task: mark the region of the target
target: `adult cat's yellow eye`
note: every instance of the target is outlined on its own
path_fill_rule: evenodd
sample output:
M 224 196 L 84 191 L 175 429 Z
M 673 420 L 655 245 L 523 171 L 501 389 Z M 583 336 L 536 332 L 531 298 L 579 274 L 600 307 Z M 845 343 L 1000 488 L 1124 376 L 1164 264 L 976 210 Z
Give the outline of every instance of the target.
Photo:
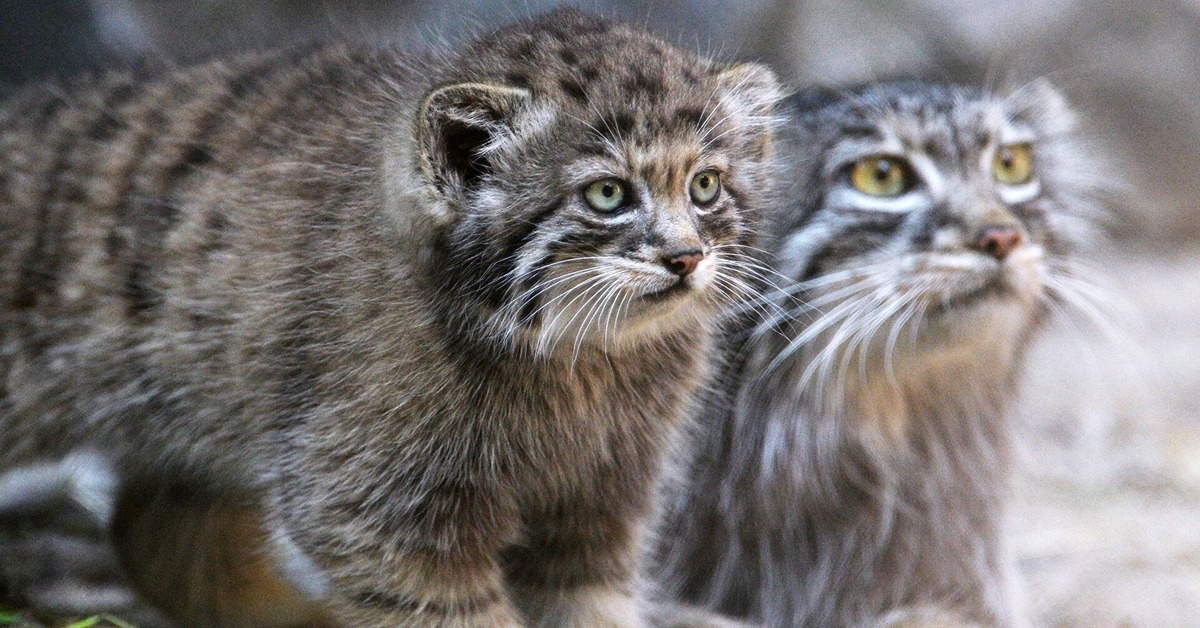
M 583 195 L 586 201 L 594 210 L 607 213 L 615 211 L 625 206 L 627 202 L 626 184 L 621 180 L 611 178 L 599 180 L 590 184 L 584 189 Z
M 850 181 L 853 187 L 862 193 L 878 197 L 891 197 L 898 196 L 908 191 L 911 187 L 911 176 L 909 167 L 904 161 L 891 157 L 876 156 L 861 159 L 853 165 L 850 174 Z
M 1033 159 L 1029 143 L 1019 143 L 999 147 L 993 159 L 993 177 L 999 183 L 1009 185 L 1019 185 L 1029 182 L 1033 176 Z
M 721 185 L 719 173 L 709 170 L 697 173 L 692 179 L 689 186 L 689 194 L 693 202 L 698 205 L 706 205 L 714 201 L 717 197 L 721 189 Z

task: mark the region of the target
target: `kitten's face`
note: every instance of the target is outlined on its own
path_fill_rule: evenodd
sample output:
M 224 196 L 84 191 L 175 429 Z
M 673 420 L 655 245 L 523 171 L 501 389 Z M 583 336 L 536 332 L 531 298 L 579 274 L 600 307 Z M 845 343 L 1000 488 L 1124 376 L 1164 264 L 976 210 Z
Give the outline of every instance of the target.
M 803 299 L 821 312 L 803 334 L 808 341 L 821 337 L 846 345 L 884 349 L 890 357 L 896 347 L 915 337 L 918 350 L 966 348 L 988 356 L 992 347 L 1009 355 L 1035 322 L 1046 302 L 1047 290 L 1063 267 L 1070 242 L 1081 236 L 1082 212 L 1091 205 L 1079 195 L 1080 171 L 1068 144 L 1071 116 L 1060 96 L 1040 82 L 1008 97 L 991 97 L 966 88 L 899 85 L 882 85 L 801 113 L 801 136 L 821 149 L 798 168 L 808 177 L 801 209 L 784 218 L 780 258 L 781 271 L 804 284 Z
M 746 271 L 737 264 L 753 237 L 769 174 L 765 161 L 776 88 L 770 72 L 756 66 L 719 66 L 673 49 L 638 31 L 620 27 L 539 33 L 490 47 L 507 55 L 507 69 L 475 101 L 491 99 L 499 88 L 503 103 L 476 118 L 505 121 L 474 140 L 481 146 L 445 184 L 459 217 L 450 236 L 475 289 L 488 294 L 485 316 L 502 337 L 530 341 L 542 353 L 596 342 L 610 347 L 674 329 L 706 327 L 715 310 L 745 293 Z M 468 132 L 446 137 L 447 152 L 472 139 Z

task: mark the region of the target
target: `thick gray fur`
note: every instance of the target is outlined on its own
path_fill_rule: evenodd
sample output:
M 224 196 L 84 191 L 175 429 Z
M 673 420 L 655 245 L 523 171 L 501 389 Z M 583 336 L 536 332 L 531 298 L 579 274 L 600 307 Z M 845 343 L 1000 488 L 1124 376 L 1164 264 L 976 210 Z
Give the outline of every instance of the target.
M 102 453 L 119 473 L 122 491 L 178 485 L 190 495 L 247 498 L 263 519 L 254 547 L 261 554 L 287 548 L 313 565 L 333 619 L 343 624 L 392 626 L 641 625 L 649 608 L 640 588 L 642 539 L 664 459 L 706 370 L 711 335 L 722 312 L 748 289 L 741 262 L 766 204 L 776 82 L 770 71 L 755 65 L 719 63 L 676 49 L 639 29 L 567 10 L 501 28 L 441 56 L 373 48 L 342 47 L 243 57 L 154 76 L 124 74 L 25 89 L 0 105 L 0 463 L 7 470 L 89 448 Z M 614 177 L 624 180 L 631 197 L 621 211 L 599 212 L 584 201 L 589 184 Z M 688 184 L 699 172 L 718 172 L 725 192 L 700 207 Z M 686 273 L 675 259 L 700 260 Z

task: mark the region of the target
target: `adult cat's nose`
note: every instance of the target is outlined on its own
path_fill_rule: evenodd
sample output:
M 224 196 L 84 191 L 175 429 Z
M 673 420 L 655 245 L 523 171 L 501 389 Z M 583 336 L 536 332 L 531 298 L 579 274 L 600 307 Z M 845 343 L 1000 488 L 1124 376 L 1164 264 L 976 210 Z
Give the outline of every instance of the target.
M 698 249 L 689 250 L 668 254 L 663 257 L 663 264 L 670 272 L 679 276 L 684 277 L 692 273 L 704 258 L 704 253 Z
M 1023 237 L 1020 231 L 1015 226 L 994 226 L 983 229 L 978 236 L 975 247 L 999 260 L 1004 260 L 1012 250 L 1022 243 Z

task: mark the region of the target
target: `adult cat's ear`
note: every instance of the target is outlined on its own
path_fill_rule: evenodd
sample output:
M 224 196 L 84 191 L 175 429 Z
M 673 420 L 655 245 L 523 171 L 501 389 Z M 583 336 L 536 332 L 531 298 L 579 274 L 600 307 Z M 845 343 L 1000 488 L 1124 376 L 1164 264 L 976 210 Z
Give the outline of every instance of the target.
M 471 189 L 494 170 L 496 154 L 506 143 L 513 140 L 517 119 L 528 106 L 532 96 L 528 90 L 506 86 L 478 83 L 460 83 L 436 89 L 426 97 L 418 112 L 417 135 L 423 173 L 428 181 L 441 196 L 454 198 Z
M 773 71 L 764 65 L 753 63 L 736 63 L 722 68 L 716 72 L 715 77 L 723 92 L 723 99 L 734 104 L 734 108 L 745 118 L 752 122 L 769 120 L 774 112 L 777 105 L 785 96 L 780 84 Z
M 1076 122 L 1076 116 L 1063 93 L 1047 79 L 1039 78 L 1014 91 L 1008 98 L 1009 105 L 1016 117 L 1022 118 L 1039 129 L 1044 133 L 1050 135 L 1072 131 Z

